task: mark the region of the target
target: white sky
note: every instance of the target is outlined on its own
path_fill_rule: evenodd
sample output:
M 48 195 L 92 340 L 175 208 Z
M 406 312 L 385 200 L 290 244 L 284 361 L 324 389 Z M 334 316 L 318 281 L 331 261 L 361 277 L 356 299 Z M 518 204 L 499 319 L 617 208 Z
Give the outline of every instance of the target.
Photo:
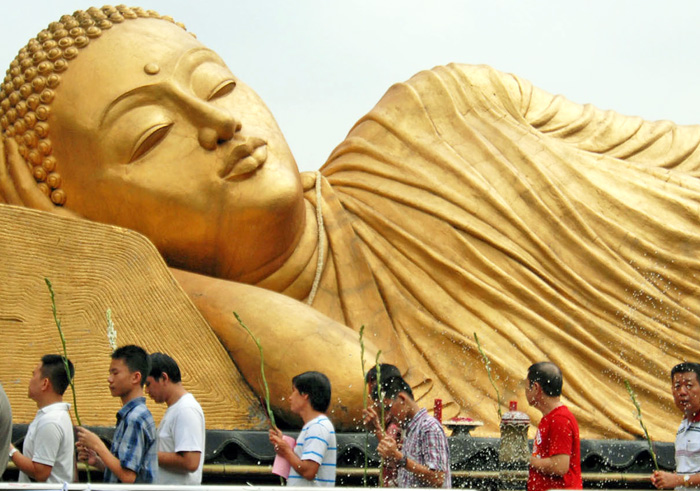
M 145 0 L 128 4 L 156 10 L 184 23 L 203 43 L 218 52 L 236 75 L 255 89 L 268 104 L 284 132 L 301 170 L 317 170 L 358 118 L 370 110 L 392 83 L 405 80 L 420 70 L 450 62 L 485 64 L 516 74 L 553 93 L 563 94 L 571 100 L 650 119 L 670 119 L 682 124 L 700 123 L 699 51 L 700 45 L 700 2 L 693 0 L 637 1 L 598 0 L 574 1 L 548 0 L 515 1 L 487 0 L 376 0 L 350 1 L 320 0 Z M 35 34 L 62 15 L 97 4 L 75 0 L 33 0 L 23 8 L 4 9 L 1 19 L 0 67 L 5 70 L 18 51 Z

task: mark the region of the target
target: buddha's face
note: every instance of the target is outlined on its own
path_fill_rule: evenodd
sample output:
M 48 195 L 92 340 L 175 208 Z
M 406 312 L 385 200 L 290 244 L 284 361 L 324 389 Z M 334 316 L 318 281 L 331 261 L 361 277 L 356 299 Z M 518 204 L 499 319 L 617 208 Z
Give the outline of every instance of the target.
M 304 203 L 298 171 L 288 147 L 272 115 L 258 96 L 249 88 L 234 77 L 219 57 L 182 29 L 166 21 L 151 19 L 129 20 L 102 33 L 72 61 L 56 91 L 50 117 L 51 138 L 67 198 L 65 206 L 89 219 L 135 229 L 150 238 L 172 266 L 236 280 L 254 282 L 278 267 L 286 259 L 298 241 L 304 224 Z

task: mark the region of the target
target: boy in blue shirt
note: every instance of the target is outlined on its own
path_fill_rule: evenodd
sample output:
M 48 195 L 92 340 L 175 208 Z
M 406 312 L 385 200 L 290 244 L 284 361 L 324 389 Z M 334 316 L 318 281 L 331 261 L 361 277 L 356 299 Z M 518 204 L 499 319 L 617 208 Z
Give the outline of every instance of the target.
M 117 348 L 112 354 L 108 380 L 111 394 L 121 399 L 123 406 L 117 414 L 117 423 L 110 451 L 98 435 L 82 427 L 77 427 L 78 445 L 80 450 L 79 459 L 104 470 L 104 483 L 154 483 L 158 469 L 156 435 L 156 429 L 153 417 L 146 406 L 143 387 L 150 370 L 150 364 L 147 352 L 134 344 Z

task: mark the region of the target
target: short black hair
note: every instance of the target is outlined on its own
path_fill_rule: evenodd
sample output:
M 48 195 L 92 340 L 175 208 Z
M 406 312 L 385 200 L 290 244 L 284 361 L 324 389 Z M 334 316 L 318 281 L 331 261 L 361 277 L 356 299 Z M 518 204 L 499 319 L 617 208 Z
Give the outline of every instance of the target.
M 376 383 L 377 379 L 377 372 L 380 371 L 380 377 L 383 381 L 390 377 L 395 376 L 401 377 L 400 370 L 395 366 L 391 364 L 381 363 L 376 365 L 367 371 L 365 378 L 366 383 Z
M 377 372 L 379 372 L 379 378 L 383 382 L 392 377 L 401 377 L 401 374 L 399 370 L 396 366 L 389 364 L 378 364 L 371 368 L 366 374 L 365 379 L 367 384 L 373 384 L 370 396 L 372 400 L 377 401 L 379 397 L 379 388 L 377 382 Z
M 149 355 L 149 357 L 151 366 L 149 375 L 156 380 L 160 380 L 163 373 L 167 374 L 169 379 L 174 383 L 179 383 L 181 380 L 181 373 L 178 364 L 173 358 L 166 354 L 160 352 L 156 352 Z
M 560 368 L 552 362 L 538 362 L 529 367 L 527 376 L 530 386 L 535 382 L 539 383 L 546 395 L 554 397 L 561 395 L 563 384 L 563 377 Z
M 673 378 L 676 373 L 687 373 L 691 372 L 695 373 L 697 378 L 698 382 L 700 382 L 700 364 L 692 362 L 683 362 L 674 366 L 671 371 L 671 379 L 673 382 Z
M 414 396 L 410 385 L 400 376 L 394 376 L 383 380 L 379 385 L 381 385 L 382 397 L 386 399 L 395 399 L 401 392 L 406 393 L 413 401 Z
M 42 364 L 41 373 L 42 377 L 48 378 L 55 392 L 60 395 L 64 394 L 75 374 L 73 363 L 68 359 L 60 355 L 54 354 L 46 354 L 41 359 Z M 66 360 L 70 374 L 70 378 L 66 372 L 66 366 L 63 361 Z
M 150 371 L 150 362 L 148 354 L 143 348 L 135 345 L 126 345 L 116 349 L 110 357 L 114 360 L 118 359 L 123 360 L 131 373 L 137 372 L 141 372 L 141 378 L 140 385 L 143 386 Z
M 300 394 L 307 394 L 311 405 L 314 410 L 320 412 L 325 413 L 330 405 L 331 395 L 331 385 L 330 381 L 326 375 L 322 373 L 314 371 L 310 371 L 297 375 L 292 380 L 292 384 Z

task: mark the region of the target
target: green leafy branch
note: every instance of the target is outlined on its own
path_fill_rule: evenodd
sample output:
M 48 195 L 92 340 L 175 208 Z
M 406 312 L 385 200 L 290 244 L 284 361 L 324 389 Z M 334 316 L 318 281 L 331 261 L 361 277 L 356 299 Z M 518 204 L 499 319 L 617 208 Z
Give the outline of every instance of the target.
M 53 317 L 58 330 L 62 346 L 63 354 L 62 359 L 73 397 L 73 409 L 78 426 L 82 426 L 78 410 L 77 399 L 73 377 L 68 362 L 67 349 L 65 337 L 62 328 L 60 320 L 58 318 L 54 292 L 51 281 L 45 277 L 44 280 L 50 293 Z M 88 484 L 91 481 L 89 465 L 87 462 L 84 462 Z
M 76 419 L 79 426 L 82 426 L 78 411 L 77 402 L 73 378 L 70 372 L 70 368 L 68 364 L 68 360 L 66 342 L 60 320 L 58 319 L 54 293 L 51 281 L 47 278 L 44 279 L 50 293 L 52 305 L 52 309 L 54 321 L 58 329 L 62 345 L 63 355 L 62 359 L 64 364 L 64 368 L 68 378 L 73 397 L 73 406 Z
M 107 326 L 107 334 L 109 345 L 113 353 L 117 348 L 117 332 L 112 319 L 112 314 L 111 309 L 108 308 L 106 312 Z
M 655 468 L 658 472 L 659 468 L 657 461 L 657 458 L 653 447 L 653 443 L 651 439 L 647 430 L 646 426 L 643 421 L 641 407 L 636 398 L 636 396 L 628 380 L 626 378 L 624 382 L 629 395 L 636 409 L 637 413 L 637 418 L 643 431 L 648 444 Z
M 380 402 L 380 424 L 382 428 L 382 435 L 384 432 L 383 430 L 385 422 L 385 412 L 383 400 L 384 396 L 382 388 L 381 370 L 381 366 L 379 362 L 381 351 L 380 349 L 377 353 L 375 361 L 376 372 L 377 382 L 377 397 Z M 383 459 L 380 458 L 379 477 L 379 485 L 381 486 L 384 480 L 384 470 Z
M 264 367 L 264 357 L 263 348 L 258 338 L 254 336 L 250 329 L 245 325 L 238 313 L 234 311 L 233 313 L 239 323 L 254 341 L 259 351 L 260 357 L 260 370 L 265 392 L 265 400 L 267 412 L 272 426 L 276 428 L 276 424 L 273 412 L 270 405 L 270 397 L 269 388 L 265 374 Z
M 363 381 L 363 409 L 367 411 L 368 403 L 368 386 L 365 374 L 366 373 L 365 366 L 365 359 L 364 333 L 365 327 L 363 324 L 359 331 L 359 337 L 362 373 Z M 368 429 L 365 429 L 365 439 L 364 462 L 363 487 L 368 487 L 368 469 L 369 433 Z
M 477 346 L 478 350 L 481 355 L 487 372 L 488 378 L 491 384 L 496 392 L 498 407 L 498 411 L 499 419 L 502 419 L 501 400 L 500 393 L 492 377 L 490 360 L 483 350 L 481 346 L 476 332 L 474 332 L 474 336 Z

